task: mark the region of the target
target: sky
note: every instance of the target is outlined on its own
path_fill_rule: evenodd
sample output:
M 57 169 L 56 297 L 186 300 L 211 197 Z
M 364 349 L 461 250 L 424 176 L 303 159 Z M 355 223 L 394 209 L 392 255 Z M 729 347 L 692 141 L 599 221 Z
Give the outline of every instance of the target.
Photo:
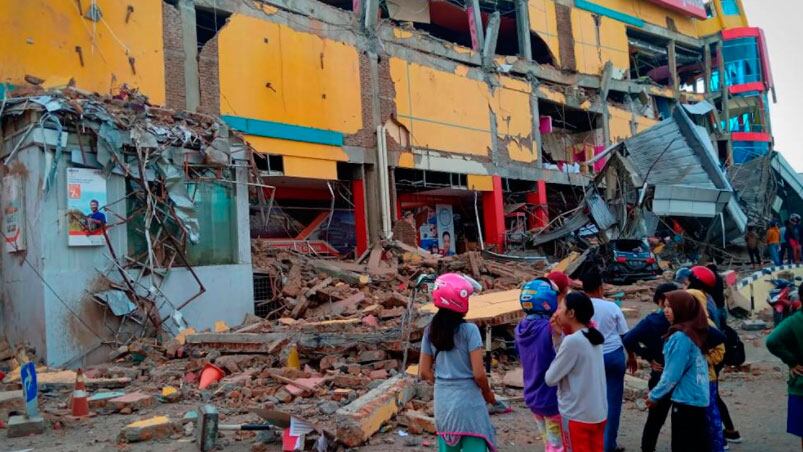
M 761 27 L 765 33 L 778 102 L 770 105 L 772 130 L 775 140 L 775 147 L 798 172 L 803 172 L 803 131 L 803 49 L 801 45 L 803 33 L 803 0 L 742 0 L 750 26 Z

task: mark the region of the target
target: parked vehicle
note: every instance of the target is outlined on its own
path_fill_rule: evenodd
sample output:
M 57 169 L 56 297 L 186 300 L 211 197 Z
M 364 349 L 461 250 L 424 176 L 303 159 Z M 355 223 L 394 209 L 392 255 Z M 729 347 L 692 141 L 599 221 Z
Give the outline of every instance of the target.
M 584 267 L 588 268 L 592 266 L 598 268 L 606 282 L 614 284 L 628 284 L 636 281 L 655 279 L 662 271 L 659 266 L 656 255 L 652 251 L 646 240 L 630 239 L 618 239 L 598 246 L 589 259 L 585 262 Z
M 803 281 L 803 278 L 797 277 L 793 280 L 781 279 L 773 279 L 769 281 L 775 288 L 770 291 L 767 302 L 773 309 L 773 321 L 776 326 L 782 321 L 801 307 L 799 292 L 800 287 L 796 282 Z

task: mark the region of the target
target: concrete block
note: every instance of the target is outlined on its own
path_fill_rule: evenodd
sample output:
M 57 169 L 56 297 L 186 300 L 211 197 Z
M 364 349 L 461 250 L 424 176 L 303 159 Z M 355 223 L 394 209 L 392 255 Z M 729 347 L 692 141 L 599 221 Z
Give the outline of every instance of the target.
M 360 389 L 368 382 L 367 378 L 362 377 L 358 375 L 339 374 L 334 377 L 333 382 L 336 387 L 343 388 Z
M 113 391 L 111 392 L 101 392 L 94 394 L 88 398 L 89 405 L 90 409 L 98 409 L 107 406 L 110 400 L 118 398 L 125 396 L 125 392 L 119 391 Z
M 425 432 L 435 434 L 436 432 L 434 417 L 429 416 L 423 412 L 414 410 L 410 410 L 399 416 L 399 423 L 407 427 L 409 432 L 415 434 L 419 434 Z
M 381 361 L 386 359 L 386 352 L 383 350 L 366 350 L 358 354 L 358 362 L 363 363 L 377 361 Z
M 126 410 L 135 411 L 153 406 L 155 403 L 155 398 L 152 396 L 138 391 L 109 400 L 109 404 L 117 411 Z
M 121 431 L 118 437 L 118 441 L 127 443 L 164 439 L 179 431 L 179 426 L 166 416 L 157 416 L 151 418 L 140 420 L 126 425 Z
M 400 375 L 389 379 L 348 405 L 338 410 L 335 414 L 335 422 L 337 426 L 337 438 L 348 447 L 354 447 L 363 443 L 380 429 L 382 425 L 398 413 L 399 409 L 413 397 L 416 389 L 412 381 Z
M 24 437 L 25 436 L 42 434 L 45 428 L 44 419 L 40 416 L 30 417 L 19 415 L 9 417 L 7 428 L 7 436 L 10 438 Z

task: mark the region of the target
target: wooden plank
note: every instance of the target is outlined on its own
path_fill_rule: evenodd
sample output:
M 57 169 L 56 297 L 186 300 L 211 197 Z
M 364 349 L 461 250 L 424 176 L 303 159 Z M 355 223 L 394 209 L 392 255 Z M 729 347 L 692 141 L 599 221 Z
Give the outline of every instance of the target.
M 520 289 L 513 289 L 513 290 L 477 295 L 470 297 L 469 304 L 469 311 L 465 317 L 466 320 L 474 323 L 480 326 L 492 326 L 513 323 L 519 320 L 523 315 L 519 301 Z M 432 302 L 420 308 L 422 312 L 435 313 L 437 309 Z

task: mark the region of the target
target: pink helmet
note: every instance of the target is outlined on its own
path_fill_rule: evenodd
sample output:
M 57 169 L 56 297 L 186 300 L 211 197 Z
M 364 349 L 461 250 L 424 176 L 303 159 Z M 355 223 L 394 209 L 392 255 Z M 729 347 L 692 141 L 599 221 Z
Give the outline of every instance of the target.
M 470 277 L 455 273 L 448 273 L 440 276 L 436 279 L 433 292 L 432 293 L 434 305 L 439 308 L 446 309 L 463 314 L 467 313 L 469 308 L 469 296 L 482 287 Z

